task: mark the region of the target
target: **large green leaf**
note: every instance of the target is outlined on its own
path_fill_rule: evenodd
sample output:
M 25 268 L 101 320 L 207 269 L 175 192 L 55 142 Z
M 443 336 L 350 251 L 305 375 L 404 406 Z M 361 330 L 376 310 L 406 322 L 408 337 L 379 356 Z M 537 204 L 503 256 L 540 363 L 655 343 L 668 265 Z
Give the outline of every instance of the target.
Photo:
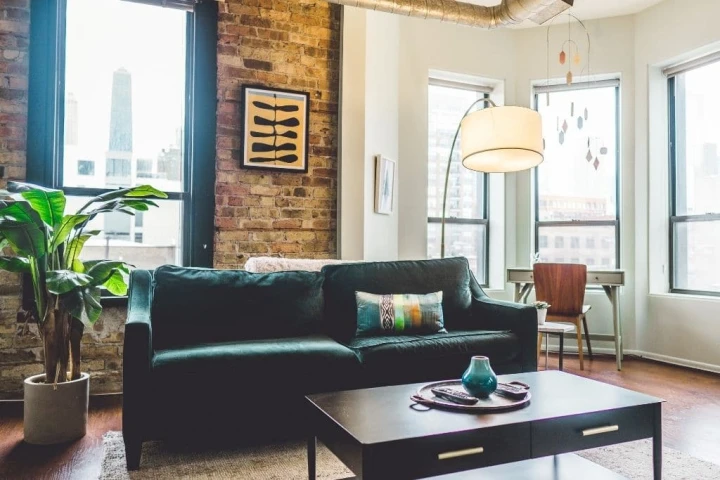
M 33 186 L 33 188 L 21 191 L 21 195 L 32 207 L 39 215 L 44 223 L 54 228 L 58 225 L 63 217 L 66 204 L 66 199 L 62 190 L 49 189 L 41 187 L 37 187 Z
M 88 321 L 91 325 L 96 322 L 102 313 L 101 296 L 101 292 L 99 288 L 95 287 L 90 287 L 82 290 L 86 316 Z
M 88 262 L 85 264 L 86 272 L 92 279 L 92 285 L 103 285 L 114 272 L 125 266 L 124 262 L 106 260 L 91 264 Z
M 43 222 L 38 212 L 34 210 L 32 206 L 26 201 L 15 201 L 13 202 L 0 202 L 0 225 L 6 221 L 15 221 L 21 223 L 31 223 L 37 225 L 39 229 L 43 227 Z
M 119 296 L 123 296 L 127 295 L 128 289 L 128 277 L 119 270 L 114 270 L 110 277 L 102 284 L 111 294 Z
M 54 294 L 64 294 L 78 287 L 83 287 L 89 285 L 93 278 L 86 274 L 72 271 L 70 270 L 52 270 L 47 272 L 47 278 L 46 280 L 48 291 Z
M 77 214 L 75 215 L 67 215 L 63 217 L 57 229 L 52 236 L 50 246 L 50 251 L 55 251 L 62 243 L 66 241 L 72 230 L 74 228 L 89 219 L 89 215 L 83 214 Z
M 21 222 L 10 220 L 0 220 L 0 233 L 10 244 L 17 253 L 24 256 L 32 256 L 36 258 L 44 256 L 47 250 L 45 231 L 39 227 L 36 223 Z
M 167 198 L 167 194 L 149 185 L 143 185 L 135 187 L 120 189 L 109 192 L 96 196 L 85 204 L 79 211 L 80 212 L 84 211 L 87 208 L 94 203 L 104 202 L 125 197 L 144 197 Z
M 79 256 L 87 240 L 99 234 L 101 230 L 94 230 L 92 231 L 88 231 L 79 236 L 74 237 L 67 245 L 65 250 L 66 262 L 66 267 L 75 271 L 84 272 L 85 270 L 84 265 L 78 259 Z M 75 268 L 77 263 L 84 268 L 81 269 Z
M 10 256 L 0 256 L 0 269 L 10 272 L 17 273 L 30 273 L 30 263 L 28 259 L 24 257 Z

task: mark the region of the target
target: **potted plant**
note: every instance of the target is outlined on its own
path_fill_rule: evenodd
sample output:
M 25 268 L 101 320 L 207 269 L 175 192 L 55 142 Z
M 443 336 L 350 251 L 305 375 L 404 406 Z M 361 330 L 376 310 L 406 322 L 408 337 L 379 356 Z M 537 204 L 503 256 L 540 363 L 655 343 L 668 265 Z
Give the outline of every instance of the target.
M 538 320 L 538 324 L 541 325 L 545 323 L 547 312 L 551 305 L 546 302 L 542 301 L 537 301 L 533 304 L 537 311 Z
M 26 441 L 35 444 L 50 444 L 72 440 L 83 436 L 86 430 L 89 389 L 89 375 L 81 371 L 80 348 L 84 325 L 94 323 L 103 311 L 100 300 L 102 288 L 115 295 L 126 295 L 129 265 L 120 261 L 101 260 L 85 261 L 80 259 L 80 254 L 86 242 L 101 231 L 85 229 L 97 215 L 109 212 L 119 212 L 131 215 L 157 205 L 150 198 L 167 198 L 166 194 L 147 185 L 115 190 L 92 198 L 75 213 L 65 214 L 66 200 L 64 192 L 25 183 L 9 182 L 8 191 L 0 191 L 0 269 L 11 272 L 27 274 L 31 280 L 34 305 L 25 313 L 25 320 L 35 322 L 43 344 L 44 373 L 27 378 L 24 383 L 24 432 Z

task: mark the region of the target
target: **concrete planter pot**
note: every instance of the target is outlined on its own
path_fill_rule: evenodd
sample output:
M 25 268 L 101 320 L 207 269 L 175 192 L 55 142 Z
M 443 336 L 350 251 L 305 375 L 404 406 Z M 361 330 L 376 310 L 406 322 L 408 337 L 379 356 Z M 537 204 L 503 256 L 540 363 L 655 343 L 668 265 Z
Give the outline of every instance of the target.
M 538 323 L 539 325 L 543 325 L 545 323 L 547 315 L 547 309 L 539 309 L 538 307 L 537 311 Z
M 88 373 L 82 373 L 80 379 L 58 384 L 55 388 L 52 384 L 43 383 L 45 379 L 45 373 L 29 377 L 24 382 L 24 438 L 27 443 L 39 445 L 47 445 L 73 441 L 86 435 L 89 395 L 89 377 Z

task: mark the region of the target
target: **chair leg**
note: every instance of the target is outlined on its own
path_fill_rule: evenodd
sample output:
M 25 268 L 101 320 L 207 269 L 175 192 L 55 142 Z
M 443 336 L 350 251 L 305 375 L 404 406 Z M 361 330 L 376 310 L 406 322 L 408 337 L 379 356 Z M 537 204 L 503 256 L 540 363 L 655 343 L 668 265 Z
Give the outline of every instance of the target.
M 537 348 L 537 352 L 538 368 L 539 371 L 539 360 L 541 352 L 542 341 L 542 337 L 543 337 L 542 333 L 538 333 Z
M 590 339 L 587 323 L 586 315 L 583 315 L 583 325 L 584 331 L 587 347 L 588 356 L 592 361 L 593 357 L 593 356 Z
M 127 470 L 129 471 L 138 470 L 140 465 L 142 446 L 142 441 L 134 439 L 129 439 L 126 437 L 124 437 L 124 441 L 126 453 Z
M 578 318 L 576 324 L 577 339 L 578 347 L 579 360 L 580 366 L 580 370 L 584 370 L 583 348 L 582 335 L 581 321 L 579 317 Z

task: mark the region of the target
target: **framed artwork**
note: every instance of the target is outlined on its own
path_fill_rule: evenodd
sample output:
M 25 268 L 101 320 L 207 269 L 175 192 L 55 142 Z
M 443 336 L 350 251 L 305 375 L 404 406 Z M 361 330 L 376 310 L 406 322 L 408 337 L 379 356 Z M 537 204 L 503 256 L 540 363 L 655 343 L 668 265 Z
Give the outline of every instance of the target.
M 396 162 L 380 155 L 376 155 L 376 162 L 375 198 L 375 212 L 381 214 L 390 215 L 393 210 L 394 190 L 395 170 Z
M 242 86 L 243 140 L 243 153 L 240 167 L 248 169 L 259 169 L 303 173 L 308 171 L 309 93 L 254 86 Z

